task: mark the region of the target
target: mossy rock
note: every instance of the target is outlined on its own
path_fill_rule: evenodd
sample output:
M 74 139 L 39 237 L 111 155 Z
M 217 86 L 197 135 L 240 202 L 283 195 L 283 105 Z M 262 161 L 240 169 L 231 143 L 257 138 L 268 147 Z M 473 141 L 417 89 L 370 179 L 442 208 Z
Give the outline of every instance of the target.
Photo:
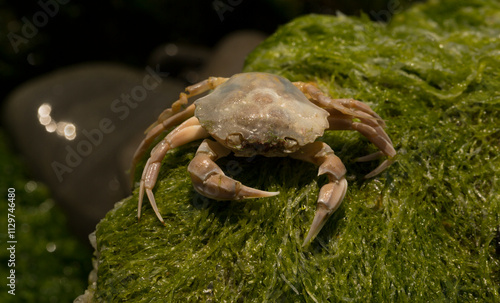
M 143 215 L 139 223 L 136 218 L 138 191 L 115 207 L 97 227 L 98 274 L 94 300 L 112 302 L 204 302 L 409 302 L 500 302 L 500 266 L 499 244 L 500 208 L 499 192 L 500 166 L 500 7 L 497 1 L 445 1 L 417 5 L 395 17 L 389 25 L 371 22 L 367 17 L 326 16 L 312 15 L 299 18 L 282 27 L 248 57 L 245 70 L 271 72 L 296 80 L 316 82 L 334 97 L 351 97 L 369 103 L 387 122 L 387 130 L 398 152 L 397 162 L 379 176 L 366 180 L 361 177 L 379 163 L 356 163 L 353 159 L 377 150 L 357 132 L 328 132 L 320 139 L 330 144 L 347 166 L 349 187 L 343 203 L 311 244 L 303 248 L 301 244 L 313 219 L 319 189 L 326 181 L 313 165 L 286 158 L 225 158 L 218 162 L 226 172 L 249 186 L 282 193 L 275 197 L 243 201 L 219 202 L 200 197 L 192 188 L 186 166 L 193 157 L 199 141 L 167 153 L 155 192 L 161 214 L 166 218 L 166 227 L 160 224 L 148 203 L 143 206 Z
M 2 248 L 0 252 L 0 276 L 4 277 L 0 294 L 0 302 L 38 302 L 42 303 L 69 302 L 86 288 L 86 279 L 91 268 L 89 261 L 91 250 L 86 246 L 78 241 L 68 227 L 66 218 L 62 210 L 53 199 L 48 187 L 42 183 L 31 179 L 26 165 L 19 156 L 15 154 L 12 148 L 12 142 L 4 129 L 0 127 L 0 171 L 3 175 L 0 179 L 0 191 L 3 195 L 3 199 L 0 205 L 0 225 L 3 229 L 0 233 L 0 241 Z M 11 285 L 11 277 L 15 276 L 15 283 Z M 13 246 L 16 250 L 7 250 Z

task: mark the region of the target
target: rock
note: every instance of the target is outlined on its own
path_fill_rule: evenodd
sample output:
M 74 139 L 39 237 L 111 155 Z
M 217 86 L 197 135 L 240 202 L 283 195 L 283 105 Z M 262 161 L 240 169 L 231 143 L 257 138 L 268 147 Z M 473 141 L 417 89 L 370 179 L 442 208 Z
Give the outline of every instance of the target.
M 244 30 L 240 30 L 229 34 L 218 42 L 211 51 L 202 47 L 178 43 L 167 43 L 156 48 L 152 53 L 148 61 L 151 66 L 161 65 L 163 70 L 167 70 L 175 76 L 185 80 L 189 83 L 195 83 L 211 76 L 224 77 L 229 77 L 242 71 L 246 56 L 265 39 L 266 35 L 258 31 Z
M 115 203 L 129 194 L 131 188 L 126 171 L 135 148 L 142 139 L 144 130 L 153 122 L 161 111 L 177 98 L 184 85 L 179 81 L 161 78 L 154 68 L 147 67 L 143 72 L 119 65 L 100 63 L 93 63 L 68 67 L 30 81 L 20 86 L 8 97 L 4 119 L 15 140 L 20 151 L 28 162 L 34 175 L 47 184 L 53 193 L 55 199 L 68 214 L 70 224 L 81 238 L 87 238 L 88 234 L 94 230 L 96 224 Z
M 215 46 L 213 55 L 200 73 L 200 78 L 203 79 L 212 76 L 225 77 L 229 77 L 242 71 L 247 55 L 267 37 L 263 34 L 255 31 L 237 31 L 225 37 Z
M 396 163 L 373 179 L 362 178 L 379 163 L 358 163 L 353 160 L 377 150 L 357 132 L 328 132 L 319 139 L 329 144 L 346 166 L 349 186 L 343 203 L 309 246 L 301 247 L 314 215 L 319 189 L 326 181 L 311 164 L 284 158 L 223 158 L 217 162 L 236 179 L 246 185 L 280 193 L 273 197 L 243 201 L 213 201 L 196 194 L 186 169 L 197 148 L 196 142 L 179 148 L 167 154 L 154 191 L 159 210 L 165 220 L 165 226 L 158 221 L 149 203 L 143 204 L 143 215 L 139 223 L 135 217 L 137 193 L 118 204 L 97 226 L 96 235 L 99 268 L 93 299 L 98 302 L 152 301 L 235 302 L 315 302 L 360 301 L 379 302 L 406 301 L 430 302 L 443 301 L 499 301 L 500 268 L 494 242 L 499 224 L 500 133 L 498 128 L 500 91 L 500 58 L 496 46 L 500 45 L 500 10 L 495 0 L 480 0 L 473 3 L 444 0 L 428 2 L 394 16 L 390 25 L 353 17 L 312 15 L 300 17 L 283 26 L 248 56 L 244 71 L 273 72 L 293 80 L 314 81 L 334 97 L 360 99 L 371 105 L 387 123 L 387 132 L 398 152 Z

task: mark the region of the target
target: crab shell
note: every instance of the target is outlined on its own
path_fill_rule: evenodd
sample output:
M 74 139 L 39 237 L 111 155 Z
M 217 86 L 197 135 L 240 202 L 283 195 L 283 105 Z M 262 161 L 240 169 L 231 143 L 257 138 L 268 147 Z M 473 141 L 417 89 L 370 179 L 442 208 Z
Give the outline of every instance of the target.
M 314 142 L 316 138 L 322 135 L 329 124 L 327 118 L 330 113 L 310 102 L 304 94 L 287 79 L 279 76 L 265 73 L 243 73 L 235 75 L 206 96 L 195 101 L 195 115 L 204 129 L 217 141 L 234 152 L 236 156 L 250 157 L 256 155 L 262 155 L 271 157 L 282 156 L 295 152 L 301 147 L 309 143 Z

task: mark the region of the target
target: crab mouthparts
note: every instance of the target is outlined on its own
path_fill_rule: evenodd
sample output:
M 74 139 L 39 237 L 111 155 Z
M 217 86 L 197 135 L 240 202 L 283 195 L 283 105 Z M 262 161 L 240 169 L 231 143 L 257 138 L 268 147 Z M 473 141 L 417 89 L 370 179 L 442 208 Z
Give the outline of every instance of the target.
M 274 156 L 285 156 L 298 150 L 299 146 L 298 142 L 294 139 L 289 138 L 279 139 L 275 137 L 269 140 L 263 140 L 253 139 L 245 140 L 242 135 L 238 134 L 231 134 L 226 140 L 226 144 L 236 155 L 241 156 L 251 156 L 255 155 Z

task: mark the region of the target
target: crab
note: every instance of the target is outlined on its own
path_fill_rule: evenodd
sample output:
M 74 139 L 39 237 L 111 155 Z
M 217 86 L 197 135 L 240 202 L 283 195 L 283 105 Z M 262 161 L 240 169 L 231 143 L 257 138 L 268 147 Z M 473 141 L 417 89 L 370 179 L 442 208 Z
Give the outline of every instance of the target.
M 396 153 L 391 140 L 384 130 L 385 122 L 366 103 L 352 99 L 333 99 L 319 89 L 315 83 L 292 82 L 283 77 L 267 73 L 252 72 L 236 74 L 229 78 L 212 77 L 186 88 L 186 93 L 181 93 L 179 99 L 159 116 L 157 121 L 146 130 L 146 136 L 137 149 L 132 162 L 132 177 L 133 169 L 155 139 L 168 129 L 177 126 L 153 148 L 145 166 L 140 181 L 137 215 L 139 219 L 145 193 L 158 219 L 165 224 L 156 204 L 153 191 L 160 169 L 162 160 L 169 150 L 196 140 L 204 139 L 189 164 L 188 169 L 194 188 L 199 194 L 215 200 L 237 200 L 275 196 L 280 192 L 270 192 L 248 187 L 225 175 L 215 161 L 232 153 L 238 157 L 250 157 L 258 155 L 269 157 L 288 157 L 309 162 L 319 166 L 318 175 L 327 175 L 328 183 L 322 186 L 319 192 L 315 214 L 302 246 L 311 242 L 342 202 L 347 190 L 346 168 L 328 144 L 317 140 L 327 130 L 355 130 L 362 134 L 380 150 L 374 153 L 357 159 L 357 161 L 370 161 L 385 156 L 385 160 L 364 178 L 370 178 L 385 170 L 394 160 Z M 202 94 L 210 90 L 214 91 L 188 105 L 188 98 Z

